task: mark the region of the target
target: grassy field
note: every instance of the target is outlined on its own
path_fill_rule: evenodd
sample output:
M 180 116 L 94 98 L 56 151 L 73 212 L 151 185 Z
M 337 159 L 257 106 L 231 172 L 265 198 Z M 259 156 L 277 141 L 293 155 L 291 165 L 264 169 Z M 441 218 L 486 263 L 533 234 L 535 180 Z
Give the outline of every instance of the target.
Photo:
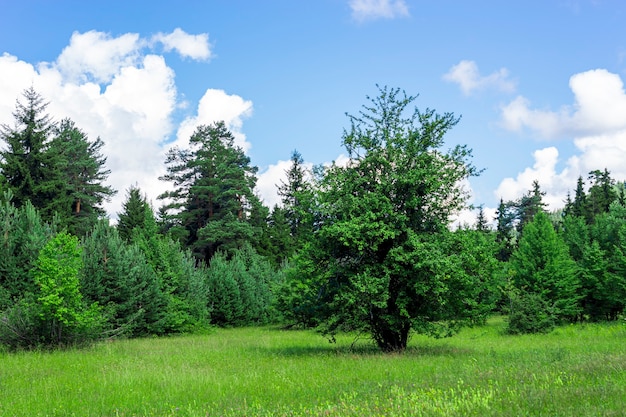
M 223 329 L 208 335 L 106 342 L 84 350 L 53 352 L 0 353 L 0 416 L 368 416 L 626 416 L 626 322 L 607 325 L 574 325 L 560 328 L 548 335 L 526 336 L 507 336 L 502 334 L 503 320 L 496 317 L 486 326 L 469 329 L 450 339 L 436 340 L 414 336 L 407 353 L 387 355 L 380 354 L 365 340 L 357 342 L 352 350 L 353 337 L 344 336 L 334 346 L 315 333 L 304 331 L 283 331 L 271 328 Z

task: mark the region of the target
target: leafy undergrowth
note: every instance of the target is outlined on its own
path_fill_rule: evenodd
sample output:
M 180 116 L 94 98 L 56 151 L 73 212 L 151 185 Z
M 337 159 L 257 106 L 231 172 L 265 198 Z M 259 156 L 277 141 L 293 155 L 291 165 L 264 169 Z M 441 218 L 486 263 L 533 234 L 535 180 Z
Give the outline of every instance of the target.
M 621 416 L 626 408 L 626 323 L 564 326 L 547 335 L 509 336 L 503 334 L 504 324 L 502 318 L 494 318 L 485 326 L 465 330 L 453 338 L 437 340 L 414 336 L 408 350 L 402 354 L 381 354 L 365 340 L 352 345 L 353 337 L 345 336 L 335 345 L 309 331 L 283 331 L 271 328 L 225 329 L 206 335 L 120 341 L 102 343 L 84 351 L 0 353 L 0 416 L 397 416 Z

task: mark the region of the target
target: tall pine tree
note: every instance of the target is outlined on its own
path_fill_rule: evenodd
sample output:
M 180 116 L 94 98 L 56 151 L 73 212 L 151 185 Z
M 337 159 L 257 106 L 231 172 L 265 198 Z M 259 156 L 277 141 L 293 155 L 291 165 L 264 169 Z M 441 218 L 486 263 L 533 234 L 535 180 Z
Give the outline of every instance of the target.
M 168 173 L 159 179 L 172 183 L 175 188 L 158 197 L 167 200 L 165 208 L 173 225 L 170 229 L 170 233 L 181 241 L 187 247 L 191 248 L 198 259 L 208 262 L 217 251 L 221 250 L 230 254 L 245 243 L 255 241 L 255 228 L 249 223 L 250 211 L 258 201 L 258 197 L 253 192 L 256 182 L 257 167 L 250 165 L 250 161 L 241 148 L 234 144 L 234 136 L 226 127 L 223 121 L 209 126 L 199 126 L 191 137 L 189 149 L 172 148 L 167 155 L 166 163 Z

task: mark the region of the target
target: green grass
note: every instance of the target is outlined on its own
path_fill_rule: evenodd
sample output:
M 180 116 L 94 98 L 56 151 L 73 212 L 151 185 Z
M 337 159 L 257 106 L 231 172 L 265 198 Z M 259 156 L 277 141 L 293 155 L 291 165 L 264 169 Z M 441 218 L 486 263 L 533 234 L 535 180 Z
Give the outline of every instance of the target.
M 560 328 L 548 335 L 516 336 L 502 335 L 503 321 L 496 317 L 485 326 L 465 330 L 453 338 L 437 340 L 414 336 L 406 353 L 386 355 L 378 353 L 367 341 L 359 341 L 351 350 L 352 338 L 345 336 L 334 346 L 315 333 L 304 331 L 284 331 L 268 328 L 225 329 L 206 335 L 107 342 L 84 350 L 49 352 L 0 353 L 0 416 L 298 416 L 302 415 L 361 416 L 626 416 L 626 326 L 624 322 L 602 325 L 574 325 Z

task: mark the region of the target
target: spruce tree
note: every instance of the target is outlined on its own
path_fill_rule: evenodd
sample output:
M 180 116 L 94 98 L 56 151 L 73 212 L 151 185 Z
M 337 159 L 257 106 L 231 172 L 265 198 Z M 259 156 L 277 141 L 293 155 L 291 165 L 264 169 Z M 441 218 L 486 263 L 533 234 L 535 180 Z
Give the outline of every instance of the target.
M 5 179 L 6 185 L 12 192 L 14 205 L 20 207 L 30 201 L 35 208 L 40 209 L 46 206 L 51 199 L 51 193 L 46 172 L 53 163 L 49 158 L 47 151 L 52 130 L 54 126 L 49 115 L 45 113 L 48 103 L 31 87 L 23 92 L 24 103 L 18 100 L 13 114 L 15 121 L 14 127 L 5 124 L 0 127 L 0 138 L 5 142 L 5 146 L 0 149 L 0 171 Z
M 291 167 L 286 171 L 287 177 L 287 182 L 282 181 L 278 188 L 278 194 L 282 199 L 282 206 L 284 210 L 285 217 L 290 227 L 294 250 L 301 246 L 308 238 L 313 231 L 313 188 L 310 182 L 311 175 L 304 166 L 304 161 L 300 153 L 294 150 L 291 157 Z
M 133 230 L 137 228 L 145 228 L 146 224 L 146 216 L 148 211 L 152 211 L 147 201 L 146 197 L 141 194 L 141 190 L 136 186 L 131 186 L 127 191 L 127 197 L 123 204 L 123 211 L 118 214 L 118 219 L 117 228 L 120 235 L 126 242 L 130 242 L 133 236 Z

